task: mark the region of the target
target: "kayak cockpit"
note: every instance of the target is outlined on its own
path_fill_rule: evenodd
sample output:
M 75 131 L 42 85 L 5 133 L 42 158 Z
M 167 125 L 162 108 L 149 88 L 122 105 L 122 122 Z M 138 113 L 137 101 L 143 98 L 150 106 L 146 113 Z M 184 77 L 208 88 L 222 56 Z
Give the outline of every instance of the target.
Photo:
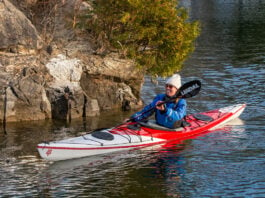
M 158 124 L 157 124 L 155 120 L 149 120 L 146 122 L 138 122 L 141 126 L 153 129 L 165 131 L 170 131 L 174 132 L 177 131 L 183 131 L 184 129 L 185 128 L 181 127 L 173 129 L 162 126 Z

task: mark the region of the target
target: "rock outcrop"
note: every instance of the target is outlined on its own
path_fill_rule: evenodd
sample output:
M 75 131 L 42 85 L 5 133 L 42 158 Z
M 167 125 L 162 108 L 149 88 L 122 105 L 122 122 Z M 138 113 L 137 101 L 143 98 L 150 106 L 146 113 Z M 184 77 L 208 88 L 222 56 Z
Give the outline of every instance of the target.
M 20 1 L 12 0 L 0 0 L 0 108 L 0 119 L 2 123 L 6 122 L 26 120 L 53 119 L 69 119 L 77 117 L 82 117 L 99 115 L 101 111 L 109 109 L 118 108 L 129 109 L 141 105 L 140 95 L 139 91 L 143 82 L 143 72 L 137 69 L 133 61 L 120 58 L 118 53 L 113 53 L 104 56 L 96 55 L 93 43 L 87 33 L 73 28 L 75 21 L 75 14 L 81 10 L 90 9 L 89 5 L 80 0 L 57 0 L 51 1 L 52 10 L 49 6 L 50 15 L 45 18 L 39 13 L 37 8 L 45 6 L 39 1 L 34 1 L 24 0 Z M 44 19 L 49 22 L 43 23 Z M 44 9 L 42 13 L 46 13 Z
M 39 35 L 36 29 L 29 19 L 11 3 L 7 0 L 2 0 L 0 3 L 0 49 L 8 52 L 15 53 L 31 53 L 35 50 L 42 48 L 42 40 Z

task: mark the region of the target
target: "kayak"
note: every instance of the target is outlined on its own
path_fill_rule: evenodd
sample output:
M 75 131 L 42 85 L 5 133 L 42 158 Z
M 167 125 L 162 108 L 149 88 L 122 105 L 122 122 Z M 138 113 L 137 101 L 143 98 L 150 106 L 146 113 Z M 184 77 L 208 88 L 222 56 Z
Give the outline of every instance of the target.
M 217 128 L 233 119 L 237 118 L 244 110 L 247 104 L 238 104 L 200 113 L 190 114 L 185 117 L 185 125 L 186 126 L 174 129 L 170 129 L 159 125 L 153 120 L 149 120 L 145 122 L 128 122 L 112 128 L 106 129 L 99 129 L 87 134 L 81 136 L 63 140 L 41 143 L 37 145 L 37 149 L 41 157 L 47 160 L 56 161 L 104 154 L 112 152 L 134 149 L 138 149 L 162 144 L 167 144 L 172 141 L 188 139 L 189 138 Z

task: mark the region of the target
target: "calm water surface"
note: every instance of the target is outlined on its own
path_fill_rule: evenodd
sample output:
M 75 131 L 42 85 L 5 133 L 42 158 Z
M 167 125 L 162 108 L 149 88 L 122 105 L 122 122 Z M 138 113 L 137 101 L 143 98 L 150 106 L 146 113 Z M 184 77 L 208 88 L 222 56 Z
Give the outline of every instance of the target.
M 74 120 L 69 124 L 57 122 L 29 122 L 13 124 L 8 124 L 6 134 L 1 130 L 0 135 L 0 197 L 165 197 L 265 197 L 265 92 L 265 2 L 261 1 L 225 0 L 221 1 L 201 0 L 193 1 L 183 1 L 185 6 L 189 7 L 191 16 L 202 21 L 202 33 L 196 44 L 196 50 L 187 61 L 181 73 L 184 82 L 194 79 L 200 79 L 203 84 L 203 89 L 199 95 L 188 100 L 189 113 L 208 110 L 238 103 L 247 103 L 247 108 L 241 117 L 228 125 L 213 132 L 175 145 L 171 148 L 162 151 L 158 148 L 120 153 L 114 153 L 107 156 L 94 157 L 51 163 L 39 158 L 35 145 L 44 140 L 55 140 L 80 135 L 82 131 L 87 131 L 101 127 L 110 127 L 119 123 L 131 113 L 111 112 L 104 113 L 102 117 L 87 119 L 85 123 L 81 120 Z M 165 79 L 158 79 L 157 85 L 151 83 L 148 77 L 142 91 L 142 97 L 146 103 L 150 102 L 156 93 L 163 92 Z

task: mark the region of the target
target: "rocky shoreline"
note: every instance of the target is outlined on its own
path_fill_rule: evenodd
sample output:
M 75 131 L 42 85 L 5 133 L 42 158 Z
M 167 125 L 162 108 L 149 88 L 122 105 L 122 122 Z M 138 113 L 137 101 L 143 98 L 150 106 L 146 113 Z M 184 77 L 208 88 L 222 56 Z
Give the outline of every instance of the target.
M 71 26 L 76 12 L 89 9 L 89 5 L 80 0 L 53 0 L 53 9 L 47 8 L 50 10 L 56 9 L 52 15 L 46 18 L 40 17 L 36 8 L 38 1 L 30 0 L 24 0 L 20 1 L 12 0 L 0 0 L 0 7 L 0 95 L 0 119 L 1 123 L 28 120 L 57 119 L 68 119 L 99 115 L 101 111 L 117 108 L 129 109 L 142 105 L 140 98 L 140 89 L 142 85 L 144 77 L 143 72 L 137 69 L 133 61 L 121 58 L 119 54 L 114 52 L 102 55 L 95 46 L 96 41 L 89 39 L 89 34 L 79 29 L 75 29 Z M 44 27 L 40 25 L 42 21 L 52 19 L 50 23 Z

